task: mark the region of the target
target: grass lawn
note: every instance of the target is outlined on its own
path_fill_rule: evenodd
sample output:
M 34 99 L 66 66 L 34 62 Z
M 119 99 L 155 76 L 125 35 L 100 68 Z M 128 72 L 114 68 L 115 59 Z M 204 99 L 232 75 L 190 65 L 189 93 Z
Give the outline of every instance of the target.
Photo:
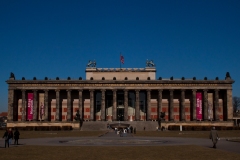
M 20 133 L 20 139 L 33 138 L 44 138 L 61 137 L 79 137 L 94 136 L 96 137 L 101 135 L 107 132 L 105 131 L 19 131 Z M 0 130 L 0 135 L 4 136 L 3 135 L 5 131 Z
M 36 160 L 47 159 L 55 160 L 60 159 L 85 159 L 90 160 L 94 159 L 105 160 L 124 159 L 122 160 L 135 159 L 147 160 L 158 159 L 164 160 L 179 159 L 184 159 L 203 160 L 211 159 L 224 160 L 228 159 L 235 160 L 239 160 L 240 154 L 209 148 L 198 146 L 189 145 L 173 146 L 67 146 L 27 146 L 12 146 L 9 148 L 0 148 L 0 159 L 15 159 L 19 160 L 23 159 L 25 160 L 32 159 Z M 33 138 L 56 137 L 79 137 L 94 136 L 96 137 L 105 133 L 105 131 L 20 131 L 20 138 Z M 176 131 L 140 131 L 133 136 L 158 137 L 183 137 L 204 138 L 208 138 L 210 132 L 206 131 L 182 131 L 184 132 Z M 240 138 L 240 130 L 235 130 L 233 131 L 218 131 L 220 137 L 227 137 L 231 138 L 238 137 Z M 4 135 L 4 131 L 0 131 L 0 135 Z
M 173 137 L 194 138 L 209 138 L 209 135 L 210 131 L 176 131 L 141 131 L 137 132 L 136 136 L 153 137 Z M 220 138 L 230 138 L 239 137 L 240 139 L 240 130 L 222 130 L 217 132 Z
M 47 159 L 52 160 L 59 160 L 63 159 L 76 160 L 82 159 L 91 160 L 99 159 L 100 160 L 120 160 L 118 159 L 127 160 L 135 160 L 139 159 L 144 160 L 153 160 L 157 159 L 162 160 L 182 159 L 187 160 L 205 160 L 209 159 L 223 160 L 229 159 L 230 160 L 239 160 L 240 154 L 227 152 L 227 151 L 216 150 L 211 148 L 207 148 L 198 146 L 186 145 L 188 146 L 133 146 L 135 147 L 129 146 L 120 147 L 104 146 L 101 147 L 97 146 L 69 146 L 71 147 L 61 146 L 56 147 L 54 146 L 29 146 L 13 147 L 5 149 L 6 148 L 0 148 L 0 159 L 8 160 L 9 159 L 26 160 L 30 159 L 39 160 L 43 160 Z
M 48 138 L 55 137 L 78 137 L 95 136 L 99 136 L 107 132 L 108 131 L 81 131 L 75 130 L 73 131 L 20 131 L 20 138 L 24 139 L 27 138 L 45 138 L 50 137 Z M 135 136 L 152 137 L 170 137 L 197 138 L 208 138 L 209 136 L 209 131 L 181 131 L 183 132 L 177 131 L 137 131 L 137 133 L 133 135 Z M 218 131 L 219 137 L 222 138 L 230 138 L 239 137 L 240 139 L 240 130 L 221 130 L 223 131 Z M 2 137 L 5 131 L 1 129 L 0 134 Z

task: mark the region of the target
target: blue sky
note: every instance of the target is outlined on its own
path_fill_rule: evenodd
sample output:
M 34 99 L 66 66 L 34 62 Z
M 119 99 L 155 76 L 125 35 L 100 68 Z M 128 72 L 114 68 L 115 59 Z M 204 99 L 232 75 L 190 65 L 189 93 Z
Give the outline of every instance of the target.
M 224 80 L 226 72 L 230 72 L 231 77 L 235 80 L 233 87 L 233 96 L 240 96 L 240 76 L 239 72 L 240 64 L 240 0 L 142 0 L 62 0 L 0 0 L 0 67 L 1 71 L 0 78 L 0 111 L 7 111 L 8 90 L 6 82 L 12 71 L 17 79 L 24 77 L 28 79 L 49 77 L 53 79 L 57 77 L 64 79 L 68 77 L 76 78 L 81 77 L 85 78 L 85 71 L 86 65 L 89 60 L 96 60 L 98 68 L 118 68 L 120 65 L 119 61 L 120 53 L 124 56 L 125 62 L 121 67 L 130 68 L 144 68 L 146 59 L 152 59 L 156 65 L 157 71 L 156 77 L 171 78 L 169 77 L 179 78 L 183 77 L 188 78 L 196 77 L 198 80 L 207 77 L 214 80 L 216 76 Z

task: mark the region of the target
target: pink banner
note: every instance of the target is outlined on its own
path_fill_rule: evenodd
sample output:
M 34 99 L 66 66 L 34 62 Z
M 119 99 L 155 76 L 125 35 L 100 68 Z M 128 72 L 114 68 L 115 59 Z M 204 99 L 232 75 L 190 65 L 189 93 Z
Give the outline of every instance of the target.
M 28 105 L 27 114 L 28 112 L 27 116 L 27 120 L 32 120 L 33 118 L 33 93 L 28 93 Z
M 196 114 L 197 120 L 202 120 L 202 93 L 201 92 L 197 92 L 196 95 Z

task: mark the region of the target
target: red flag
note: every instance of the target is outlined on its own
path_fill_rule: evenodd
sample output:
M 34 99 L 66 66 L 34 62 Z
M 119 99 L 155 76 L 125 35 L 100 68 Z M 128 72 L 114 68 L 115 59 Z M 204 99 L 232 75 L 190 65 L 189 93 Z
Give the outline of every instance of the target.
M 124 63 L 124 58 L 121 54 L 120 56 L 120 60 L 123 65 Z

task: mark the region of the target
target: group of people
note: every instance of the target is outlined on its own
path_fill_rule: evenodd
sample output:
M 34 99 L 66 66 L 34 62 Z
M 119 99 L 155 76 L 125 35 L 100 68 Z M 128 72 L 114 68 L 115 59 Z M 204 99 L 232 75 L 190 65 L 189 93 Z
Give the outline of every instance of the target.
M 15 129 L 14 134 L 11 128 L 8 130 L 7 128 L 6 130 L 3 136 L 3 137 L 5 140 L 5 149 L 8 145 L 9 148 L 9 143 L 11 145 L 12 143 L 13 137 L 15 141 L 14 142 L 15 145 L 18 145 L 18 141 L 20 134 L 20 133 L 17 128 Z
M 122 133 L 132 133 L 136 134 L 136 127 L 133 128 L 132 125 L 131 127 L 125 128 L 119 128 L 121 129 L 117 128 L 114 129 L 116 134 L 120 134 L 121 137 L 122 135 Z

